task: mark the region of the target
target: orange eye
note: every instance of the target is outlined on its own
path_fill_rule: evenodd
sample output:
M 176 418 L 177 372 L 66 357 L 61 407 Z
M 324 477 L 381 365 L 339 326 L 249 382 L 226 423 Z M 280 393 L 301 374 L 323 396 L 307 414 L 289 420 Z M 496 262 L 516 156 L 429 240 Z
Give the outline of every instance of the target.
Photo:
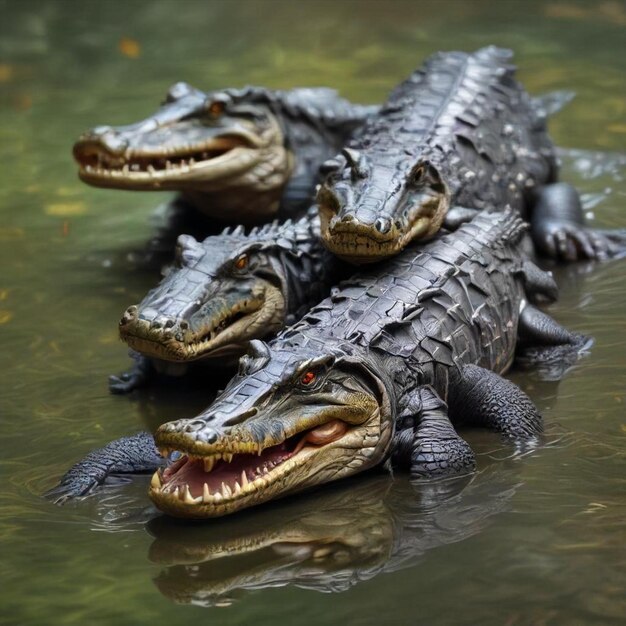
M 235 265 L 236 269 L 241 270 L 247 268 L 248 264 L 248 259 L 247 255 L 242 255 L 236 260 Z
M 308 371 L 301 377 L 300 382 L 304 385 L 309 385 L 314 382 L 316 378 L 316 374 L 312 371 Z
M 214 117 L 218 117 L 224 112 L 225 108 L 225 104 L 220 101 L 213 101 L 208 108 L 209 114 Z

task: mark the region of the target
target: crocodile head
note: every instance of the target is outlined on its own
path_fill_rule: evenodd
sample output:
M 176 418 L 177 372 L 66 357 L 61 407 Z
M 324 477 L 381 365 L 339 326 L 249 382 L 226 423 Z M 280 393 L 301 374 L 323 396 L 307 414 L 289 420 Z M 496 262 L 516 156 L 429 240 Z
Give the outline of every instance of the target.
M 285 272 L 278 253 L 280 242 L 244 234 L 243 229 L 239 227 L 208 238 L 201 243 L 187 235 L 181 235 L 177 240 L 175 266 L 168 269 L 162 282 L 148 293 L 141 303 L 127 308 L 119 323 L 120 336 L 131 348 L 151 357 L 168 361 L 182 362 L 242 353 L 248 340 L 274 334 L 283 327 L 287 310 Z
M 250 352 L 240 360 L 240 371 L 210 408 L 198 417 L 163 424 L 154 435 L 157 445 L 164 455 L 175 449 L 183 455 L 162 472 L 158 471 L 152 478 L 150 497 L 160 509 L 174 516 L 196 518 L 220 516 L 301 490 L 357 473 L 382 462 L 387 455 L 393 431 L 389 384 L 370 364 L 367 356 L 339 343 L 334 347 L 328 343 L 318 348 L 280 345 L 272 347 L 256 340 L 250 343 Z
M 389 166 L 389 160 L 393 160 L 393 154 L 378 158 L 379 163 L 357 150 L 344 149 L 340 155 L 324 163 L 321 170 L 326 177 L 324 184 L 318 190 L 317 201 L 319 205 L 323 240 L 329 250 L 345 260 L 358 264 L 378 261 L 398 253 L 413 240 L 431 236 L 439 230 L 449 206 L 449 193 L 436 167 L 429 160 L 419 159 L 401 168 Z
M 202 200 L 202 195 L 229 192 L 235 194 L 243 189 L 258 192 L 281 189 L 287 181 L 292 167 L 292 157 L 284 146 L 284 138 L 277 118 L 265 104 L 245 102 L 228 91 L 202 92 L 184 83 L 178 83 L 171 87 L 162 106 L 151 116 L 135 124 L 119 127 L 99 126 L 83 134 L 73 147 L 74 156 L 79 166 L 79 175 L 82 180 L 93 186 L 134 190 L 175 190 L 189 193 L 192 200 Z

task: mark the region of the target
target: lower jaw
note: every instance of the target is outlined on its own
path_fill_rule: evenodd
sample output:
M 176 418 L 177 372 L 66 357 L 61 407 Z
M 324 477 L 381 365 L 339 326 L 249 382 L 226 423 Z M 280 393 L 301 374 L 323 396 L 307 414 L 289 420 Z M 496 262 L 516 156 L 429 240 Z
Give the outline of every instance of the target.
M 184 487 L 166 492 L 156 486 L 154 476 L 148 495 L 160 510 L 175 517 L 198 519 L 210 518 L 223 516 L 271 500 L 280 498 L 298 490 L 298 485 L 286 490 L 283 485 L 285 479 L 293 470 L 302 465 L 313 452 L 309 450 L 304 449 L 275 467 L 266 473 L 262 473 L 242 486 L 236 492 L 224 493 L 221 489 L 213 490 L 209 496 L 201 495 L 196 485 L 193 490 L 188 488 L 188 482 Z M 194 502 L 186 501 L 185 496 L 193 498 Z
M 79 171 L 79 178 L 87 183 L 95 186 L 110 187 L 119 187 L 138 190 L 151 190 L 155 189 L 170 190 L 177 190 L 183 185 L 192 189 L 198 189 L 207 184 L 212 183 L 217 186 L 220 180 L 242 175 L 254 166 L 255 162 L 241 164 L 231 163 L 229 168 L 226 163 L 216 163 L 213 168 L 208 162 L 203 166 L 180 167 L 172 170 L 155 169 L 151 172 L 147 171 L 135 172 L 122 169 L 88 168 L 80 166 Z
M 218 358 L 234 356 L 239 356 L 245 352 L 245 343 L 238 343 L 225 341 L 218 345 L 212 346 L 199 351 L 193 346 L 200 346 L 200 341 L 196 344 L 181 344 L 180 349 L 174 349 L 165 346 L 157 341 L 145 338 L 128 335 L 122 336 L 122 340 L 132 349 L 150 358 L 178 363 L 187 363 L 197 361 L 207 361 Z
M 404 245 L 399 245 L 393 242 L 389 247 L 374 241 L 364 245 L 355 245 L 353 240 L 347 239 L 343 241 L 331 238 L 325 239 L 325 246 L 334 254 L 345 260 L 359 264 L 376 262 L 393 256 L 397 254 L 403 249 Z

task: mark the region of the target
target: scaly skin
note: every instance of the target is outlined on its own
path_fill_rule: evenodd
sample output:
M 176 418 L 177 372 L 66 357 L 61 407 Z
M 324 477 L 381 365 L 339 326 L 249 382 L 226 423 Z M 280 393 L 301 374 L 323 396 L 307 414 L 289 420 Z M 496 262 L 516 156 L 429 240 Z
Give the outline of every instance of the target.
M 415 478 L 446 478 L 473 472 L 476 462 L 468 445 L 457 435 L 451 422 L 490 428 L 515 441 L 534 440 L 541 429 L 541 419 L 529 398 L 517 387 L 498 375 L 509 367 L 516 350 L 525 350 L 528 362 L 550 361 L 550 373 L 555 371 L 556 362 L 573 361 L 587 340 L 565 330 L 527 301 L 556 298 L 556 285 L 550 276 L 531 263 L 524 254 L 523 224 L 510 209 L 502 213 L 483 213 L 453 234 L 444 236 L 418 249 L 408 249 L 383 266 L 348 280 L 292 327 L 283 331 L 268 344 L 253 339 L 238 373 L 215 403 L 198 417 L 164 424 L 156 433 L 156 441 L 147 433 L 139 435 L 145 455 L 139 458 L 134 438 L 124 438 L 92 453 L 70 469 L 50 495 L 59 501 L 89 493 L 110 474 L 160 466 L 156 451 L 174 461 L 152 476 L 150 495 L 160 509 L 177 516 L 201 518 L 219 516 L 368 469 L 389 460 L 395 467 L 408 469 Z
M 567 185 L 554 185 L 559 164 L 546 128 L 546 116 L 568 100 L 562 93 L 532 100 L 515 79 L 510 51 L 489 47 L 470 54 L 458 52 L 437 53 L 394 90 L 378 115 L 371 117 L 340 154 L 321 166 L 327 177 L 317 196 L 322 222 L 322 236 L 330 251 L 356 264 L 372 262 L 397 254 L 412 241 L 431 237 L 443 224 L 454 226 L 479 211 L 511 207 L 532 223 L 532 239 L 540 252 L 569 262 L 583 258 L 604 259 L 618 254 L 626 239 L 623 233 L 609 233 L 587 229 L 576 191 Z
M 134 350 L 151 359 L 153 368 L 167 370 L 163 361 L 187 364 L 195 361 L 240 356 L 249 340 L 272 336 L 286 325 L 293 323 L 328 294 L 330 287 L 339 279 L 341 263 L 324 250 L 319 235 L 319 219 L 314 209 L 298 221 L 274 222 L 244 234 L 243 228 L 227 229 L 219 235 L 208 237 L 201 243 L 189 236 L 179 236 L 175 263 L 160 284 L 149 292 L 140 304 L 129 307 L 121 319 L 119 327 L 120 337 Z M 147 366 L 140 360 L 142 375 L 136 370 L 129 377 L 113 378 L 111 391 L 128 391 L 145 382 Z
M 240 361 L 240 371 L 210 408 L 197 417 L 161 425 L 154 438 L 163 455 L 174 449 L 184 454 L 174 465 L 154 475 L 149 495 L 160 509 L 175 516 L 201 518 L 219 516 L 368 469 L 390 458 L 396 465 L 408 467 L 414 476 L 434 478 L 471 472 L 475 466 L 471 450 L 456 434 L 445 413 L 445 401 L 460 409 L 451 418 L 496 429 L 513 439 L 529 439 L 540 433 L 541 419 L 529 400 L 517 387 L 493 374 L 506 371 L 514 357 L 518 331 L 529 297 L 554 297 L 556 288 L 550 277 L 528 261 L 522 251 L 523 224 L 510 209 L 500 214 L 481 214 L 468 225 L 417 250 L 408 250 L 380 268 L 347 281 L 295 325 L 281 333 L 268 344 L 253 340 L 249 354 Z
M 281 205 L 285 217 L 294 216 L 310 204 L 319 164 L 337 151 L 376 108 L 349 104 L 332 90 L 323 88 L 273 91 L 258 87 L 222 90 L 204 93 L 184 83 L 177 83 L 168 91 L 165 102 L 151 117 L 134 124 L 120 127 L 100 126 L 85 133 L 74 146 L 74 155 L 79 165 L 79 176 L 87 184 L 102 187 L 135 190 L 173 190 L 181 192 L 184 202 L 212 218 L 228 223 L 261 223 L 276 216 Z

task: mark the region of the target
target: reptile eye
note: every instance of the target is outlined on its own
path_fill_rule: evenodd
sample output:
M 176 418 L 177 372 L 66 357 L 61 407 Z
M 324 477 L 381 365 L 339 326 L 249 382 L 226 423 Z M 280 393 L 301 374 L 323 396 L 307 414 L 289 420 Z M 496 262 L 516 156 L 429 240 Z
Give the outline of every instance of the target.
M 247 255 L 243 254 L 236 260 L 234 265 L 237 270 L 243 270 L 247 268 L 249 263 L 249 259 Z
M 315 382 L 315 381 L 317 377 L 315 373 L 315 372 L 309 370 L 305 373 L 304 373 L 300 379 L 300 383 L 303 385 L 308 386 Z
M 209 106 L 208 109 L 209 114 L 213 117 L 216 118 L 222 115 L 225 109 L 225 103 L 218 100 L 214 100 Z

